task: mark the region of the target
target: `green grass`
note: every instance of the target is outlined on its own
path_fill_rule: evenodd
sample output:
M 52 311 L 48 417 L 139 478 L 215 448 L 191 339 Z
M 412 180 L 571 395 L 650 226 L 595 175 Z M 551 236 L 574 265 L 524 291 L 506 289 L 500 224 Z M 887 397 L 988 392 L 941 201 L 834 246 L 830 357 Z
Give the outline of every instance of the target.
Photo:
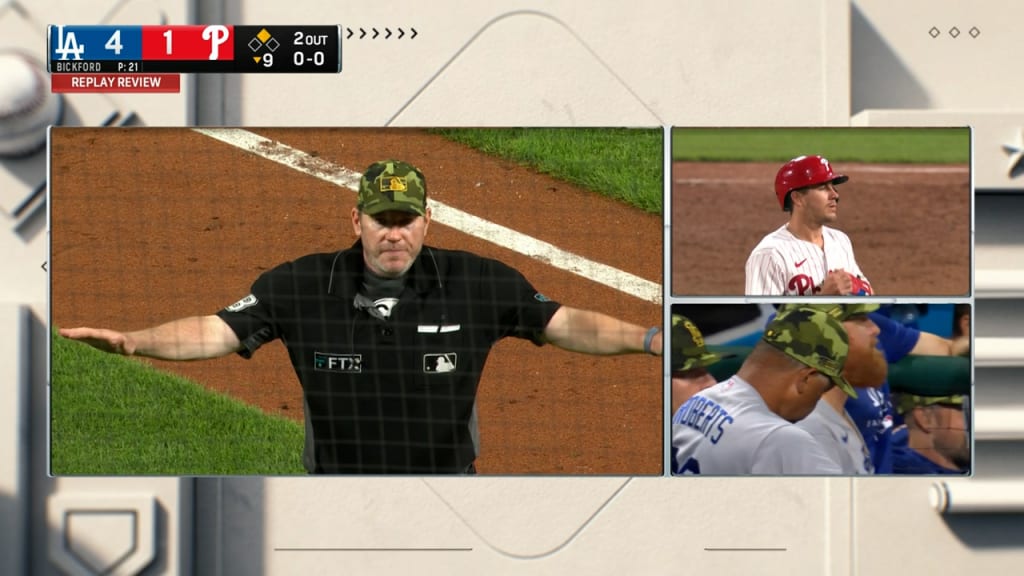
M 56 475 L 274 475 L 305 473 L 301 460 L 304 434 L 301 425 L 283 418 L 271 416 L 231 398 L 210 391 L 191 381 L 161 372 L 140 361 L 107 354 L 80 343 L 54 336 L 52 341 L 51 416 L 51 472 Z
M 820 154 L 834 162 L 913 163 L 968 163 L 970 156 L 970 136 L 967 128 L 674 128 L 672 135 L 672 160 L 702 161 L 784 161 L 800 155 Z
M 652 213 L 661 213 L 663 196 L 663 134 L 661 129 L 595 128 L 511 128 L 507 129 L 437 129 L 430 131 L 494 156 L 509 160 Z

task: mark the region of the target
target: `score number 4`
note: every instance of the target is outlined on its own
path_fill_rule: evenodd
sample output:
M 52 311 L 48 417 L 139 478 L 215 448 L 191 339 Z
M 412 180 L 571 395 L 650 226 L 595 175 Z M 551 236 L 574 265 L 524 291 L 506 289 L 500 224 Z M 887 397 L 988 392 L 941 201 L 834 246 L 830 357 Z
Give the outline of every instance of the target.
M 74 60 L 82 60 L 82 56 L 86 51 L 87 47 L 85 42 L 79 43 L 74 31 L 69 31 L 65 34 L 63 25 L 57 26 L 58 32 L 57 46 L 53 51 L 60 56 L 60 60 L 68 60 L 68 56 L 72 56 Z M 124 47 L 121 41 L 121 29 L 115 29 L 105 43 L 104 48 L 116 55 L 120 55 Z

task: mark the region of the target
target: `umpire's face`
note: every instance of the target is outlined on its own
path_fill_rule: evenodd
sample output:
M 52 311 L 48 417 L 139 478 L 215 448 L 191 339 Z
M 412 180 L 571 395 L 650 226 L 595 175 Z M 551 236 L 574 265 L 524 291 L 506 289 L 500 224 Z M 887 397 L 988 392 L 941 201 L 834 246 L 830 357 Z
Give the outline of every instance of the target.
M 390 278 L 401 276 L 411 267 L 421 250 L 430 220 L 431 212 L 428 206 L 424 216 L 402 211 L 386 211 L 372 215 L 368 215 L 354 208 L 352 212 L 353 229 L 362 241 L 365 262 L 372 272 L 379 276 Z

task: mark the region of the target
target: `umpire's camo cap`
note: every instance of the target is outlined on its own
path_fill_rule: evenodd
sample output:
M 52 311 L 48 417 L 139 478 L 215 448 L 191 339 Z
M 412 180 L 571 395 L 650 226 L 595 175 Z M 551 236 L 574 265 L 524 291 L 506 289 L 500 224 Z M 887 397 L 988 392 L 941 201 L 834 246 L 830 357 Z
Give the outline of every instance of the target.
M 842 322 L 854 316 L 865 315 L 878 310 L 880 306 L 879 304 L 863 303 L 852 303 L 848 304 L 834 303 L 825 304 L 817 303 L 794 303 L 782 305 L 778 310 L 780 314 L 786 311 L 794 310 L 800 308 L 807 308 L 819 310 Z
M 819 309 L 810 307 L 796 307 L 791 309 L 784 309 L 767 325 L 762 339 L 766 342 L 799 362 L 817 370 L 828 377 L 850 397 L 857 398 L 856 392 L 842 374 L 849 350 L 848 336 L 840 320 Z
M 673 315 L 671 331 L 671 368 L 673 372 L 680 372 L 713 365 L 724 358 L 734 356 L 730 355 L 723 356 L 710 351 L 706 348 L 702 334 L 694 323 L 686 317 L 681 315 Z
M 358 197 L 358 208 L 369 216 L 387 211 L 399 211 L 413 213 L 421 216 L 425 214 L 426 202 L 426 186 L 424 176 L 418 169 L 407 163 L 395 159 L 376 162 L 367 168 L 361 179 Z

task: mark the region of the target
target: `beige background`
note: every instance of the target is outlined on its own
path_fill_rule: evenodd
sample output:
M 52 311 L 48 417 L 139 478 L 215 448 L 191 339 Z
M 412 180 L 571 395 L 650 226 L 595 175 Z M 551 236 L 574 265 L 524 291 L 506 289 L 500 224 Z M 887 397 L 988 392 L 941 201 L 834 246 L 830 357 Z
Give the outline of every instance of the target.
M 988 500 L 974 505 L 1001 514 L 938 513 L 929 501 L 932 479 L 529 479 L 45 479 L 46 272 L 46 233 L 37 216 L 2 214 L 5 282 L 0 285 L 0 365 L 3 369 L 0 430 L 0 573 L 89 573 L 123 557 L 114 573 L 132 573 L 142 564 L 153 574 L 439 573 L 450 574 L 567 572 L 673 574 L 712 570 L 720 574 L 786 573 L 791 575 L 978 572 L 1010 573 L 1024 562 L 1020 493 L 1024 492 L 1024 392 L 1020 391 L 1024 253 L 1024 179 L 1010 177 L 1013 150 L 1024 145 L 1024 76 L 1019 75 L 1024 4 L 1007 0 L 971 5 L 956 0 L 724 2 L 710 0 L 601 2 L 601 9 L 569 0 L 539 1 L 403 3 L 402 11 L 370 1 L 257 3 L 232 0 L 195 7 L 185 0 L 0 0 L 0 41 L 40 52 L 45 23 L 133 22 L 338 23 L 348 27 L 414 26 L 420 34 L 412 41 L 345 41 L 342 75 L 187 78 L 184 94 L 78 98 L 73 103 L 85 124 L 102 124 L 113 113 L 149 124 L 332 125 L 920 125 L 969 123 L 975 126 L 976 198 L 977 463 L 971 492 L 948 488 L 959 512 L 981 492 Z M 14 196 L 21 190 L 8 183 L 2 192 Z

